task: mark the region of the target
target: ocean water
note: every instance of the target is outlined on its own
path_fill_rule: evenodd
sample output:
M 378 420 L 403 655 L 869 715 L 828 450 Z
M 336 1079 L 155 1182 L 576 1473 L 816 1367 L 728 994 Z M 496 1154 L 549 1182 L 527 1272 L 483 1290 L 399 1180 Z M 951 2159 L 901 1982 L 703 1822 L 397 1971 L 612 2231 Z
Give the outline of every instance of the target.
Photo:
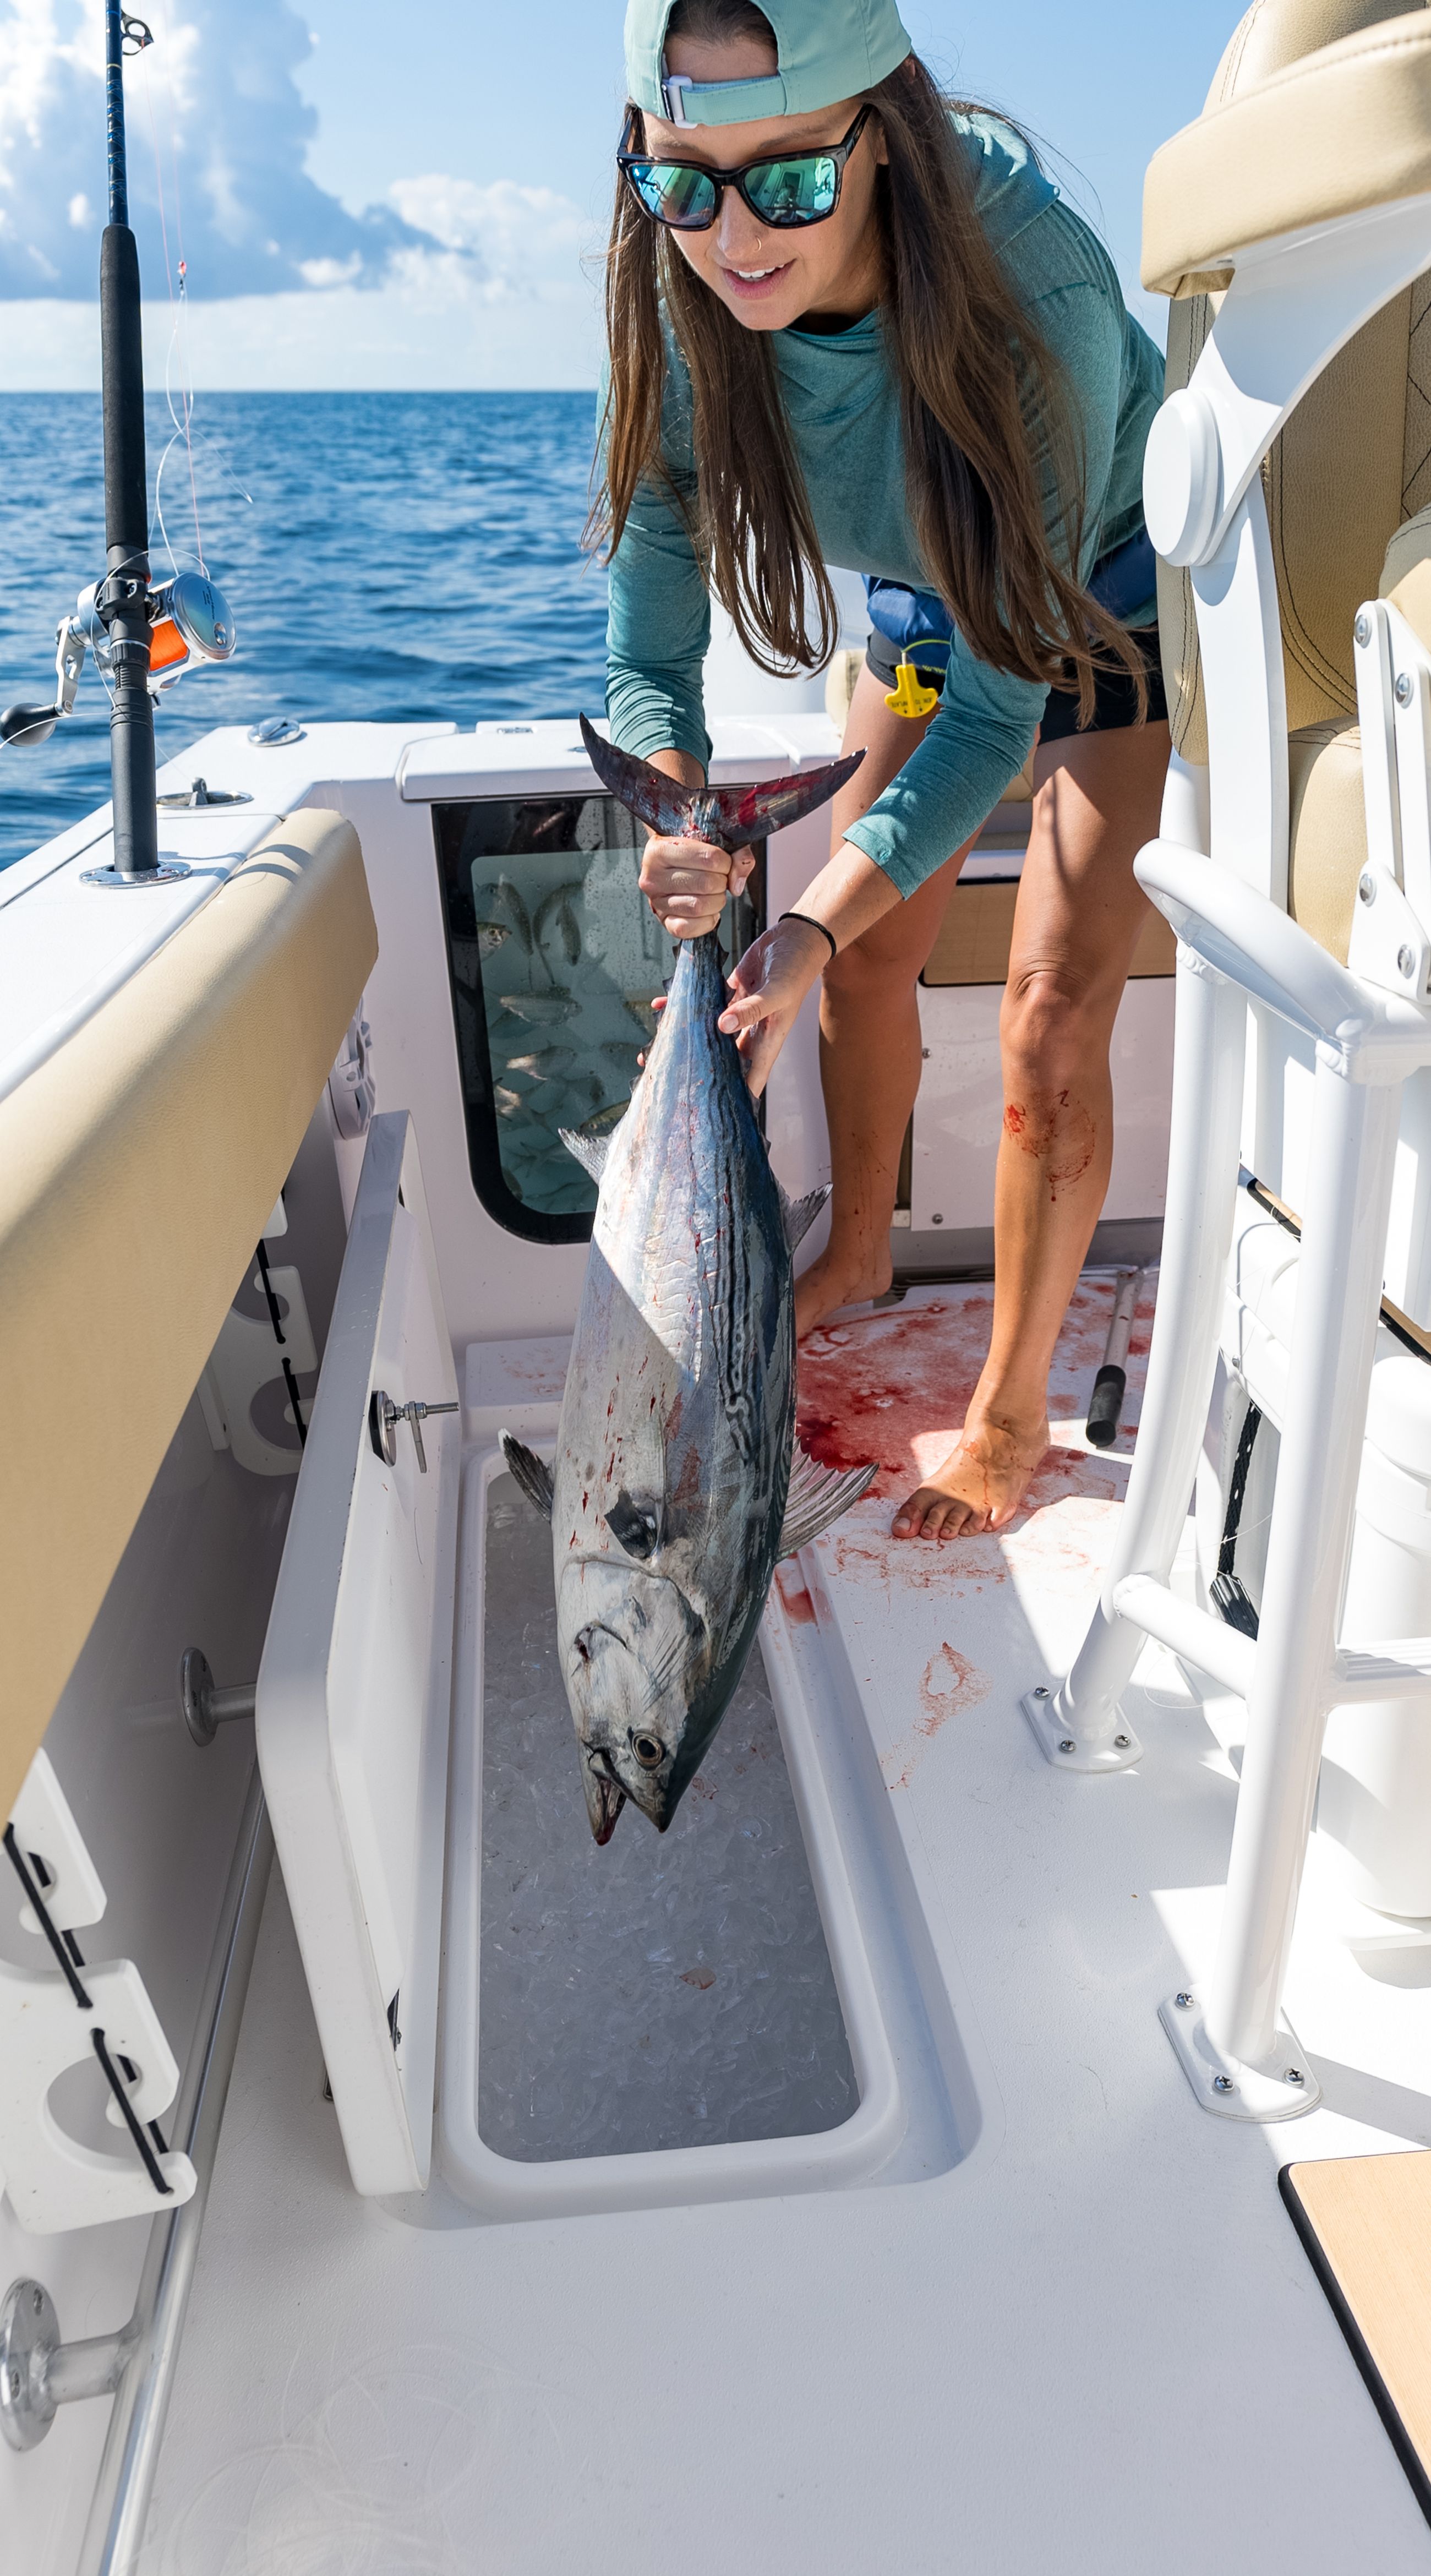
M 202 394 L 196 403 L 194 465 L 205 560 L 234 612 L 240 644 L 231 664 L 188 672 L 160 704 L 155 731 L 161 760 L 220 723 L 249 722 L 280 710 L 308 721 L 563 716 L 604 703 L 605 580 L 579 549 L 593 452 L 594 395 L 559 393 Z M 105 567 L 101 430 L 97 395 L 0 395 L 0 705 L 52 697 L 55 625 Z M 87 664 L 74 717 L 36 749 L 0 748 L 0 868 L 108 798 L 108 703 L 92 664 Z M 194 525 L 186 457 L 177 446 L 163 466 L 160 506 L 179 562 L 192 560 Z M 148 425 L 150 493 L 172 425 L 163 400 L 150 398 Z M 156 575 L 170 569 L 156 521 L 151 540 Z

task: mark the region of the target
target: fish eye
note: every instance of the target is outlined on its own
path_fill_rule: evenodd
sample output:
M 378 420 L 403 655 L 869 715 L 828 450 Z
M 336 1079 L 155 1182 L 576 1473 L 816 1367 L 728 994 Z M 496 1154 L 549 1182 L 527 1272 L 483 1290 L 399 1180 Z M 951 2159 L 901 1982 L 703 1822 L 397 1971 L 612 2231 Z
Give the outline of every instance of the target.
M 628 1556 L 639 1562 L 649 1559 L 658 1549 L 662 1535 L 662 1512 L 659 1498 L 651 1495 L 634 1497 L 623 1487 L 605 1514 L 607 1525 L 617 1542 Z
M 646 1770 L 653 1771 L 661 1766 L 665 1758 L 665 1747 L 658 1738 L 646 1733 L 633 1733 L 630 1738 L 632 1750 L 638 1763 Z

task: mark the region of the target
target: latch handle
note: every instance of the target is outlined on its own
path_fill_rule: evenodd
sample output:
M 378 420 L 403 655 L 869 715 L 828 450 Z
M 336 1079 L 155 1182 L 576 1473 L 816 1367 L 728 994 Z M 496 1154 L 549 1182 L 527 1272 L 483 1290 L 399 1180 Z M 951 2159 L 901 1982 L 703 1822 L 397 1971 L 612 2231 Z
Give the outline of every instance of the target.
M 420 1426 L 423 1417 L 461 1411 L 457 1400 L 429 1403 L 412 1401 L 400 1406 L 383 1390 L 379 1389 L 372 1394 L 369 1411 L 370 1434 L 375 1452 L 390 1466 L 396 1465 L 398 1424 L 406 1421 L 411 1428 L 420 1472 L 426 1475 L 428 1467 Z

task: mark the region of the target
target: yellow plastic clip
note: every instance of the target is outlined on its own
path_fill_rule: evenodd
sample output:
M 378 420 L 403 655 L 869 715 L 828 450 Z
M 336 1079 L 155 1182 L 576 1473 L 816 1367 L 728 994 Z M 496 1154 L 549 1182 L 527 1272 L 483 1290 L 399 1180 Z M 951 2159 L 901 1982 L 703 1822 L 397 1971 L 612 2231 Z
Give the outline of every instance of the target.
M 886 694 L 884 702 L 888 708 L 899 716 L 913 720 L 928 717 L 938 704 L 939 690 L 921 685 L 914 664 L 902 656 L 897 665 L 895 691 Z

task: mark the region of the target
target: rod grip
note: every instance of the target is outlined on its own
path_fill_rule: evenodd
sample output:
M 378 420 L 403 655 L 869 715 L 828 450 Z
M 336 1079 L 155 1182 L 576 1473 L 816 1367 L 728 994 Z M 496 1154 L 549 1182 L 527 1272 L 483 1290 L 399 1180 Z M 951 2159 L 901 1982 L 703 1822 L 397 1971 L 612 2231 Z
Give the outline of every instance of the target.
M 106 526 L 106 543 L 112 558 L 118 548 L 127 556 L 147 557 L 148 524 L 140 274 L 135 236 L 127 225 L 109 224 L 101 235 L 100 286 Z
M 1090 1443 L 1097 1448 L 1106 1448 L 1112 1444 L 1117 1434 L 1126 1390 L 1126 1372 L 1121 1366 L 1106 1364 L 1098 1370 L 1087 1416 L 1086 1435 Z

